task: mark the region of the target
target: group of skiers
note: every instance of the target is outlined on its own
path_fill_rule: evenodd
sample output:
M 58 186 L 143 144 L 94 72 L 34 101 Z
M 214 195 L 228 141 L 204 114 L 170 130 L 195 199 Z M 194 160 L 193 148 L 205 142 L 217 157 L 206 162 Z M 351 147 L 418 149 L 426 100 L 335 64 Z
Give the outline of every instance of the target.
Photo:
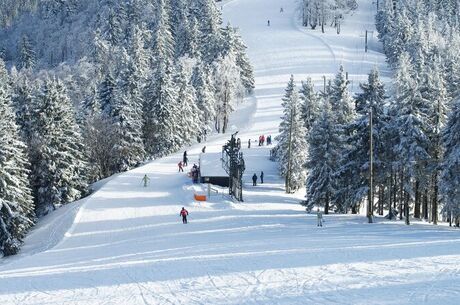
M 259 138 L 259 146 L 263 146 L 265 143 L 266 140 L 267 145 L 271 145 L 272 144 L 272 140 L 271 135 L 270 135 L 266 137 L 264 136 L 266 135 L 260 135 Z
M 254 173 L 253 177 L 252 175 L 253 186 L 257 186 L 257 181 L 258 177 L 256 173 Z M 260 183 L 263 184 L 264 182 L 264 175 L 263 171 L 261 171 L 260 176 Z
M 184 151 L 183 158 L 183 160 L 178 163 L 178 171 L 180 172 L 184 172 L 183 167 L 184 167 L 188 166 L 188 162 L 187 151 Z

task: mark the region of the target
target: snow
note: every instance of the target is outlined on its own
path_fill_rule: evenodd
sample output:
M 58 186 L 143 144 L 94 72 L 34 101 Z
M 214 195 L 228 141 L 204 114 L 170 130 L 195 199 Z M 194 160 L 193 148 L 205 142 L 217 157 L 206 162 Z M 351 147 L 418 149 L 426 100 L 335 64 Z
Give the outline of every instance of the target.
M 342 25 L 342 34 L 337 36 L 331 28 L 327 34 L 298 28 L 294 9 L 297 4 L 295 0 L 236 0 L 225 3 L 224 20 L 240 28 L 255 70 L 256 84 L 254 95 L 232 119 L 232 130 L 239 130 L 246 162 L 244 203 L 234 203 L 222 193 L 203 203 L 193 201 L 194 188 L 186 174 L 177 172 L 177 163 L 181 160 L 182 152 L 149 163 L 139 168 L 113 177 L 91 196 L 50 215 L 27 237 L 24 254 L 5 260 L 0 267 L 0 304 L 328 304 L 457 304 L 460 294 L 460 231 L 448 227 L 419 224 L 406 226 L 401 222 L 380 222 L 368 225 L 363 215 L 324 215 L 325 227 L 316 228 L 316 215 L 307 214 L 299 204 L 303 191 L 293 195 L 284 194 L 282 179 L 277 175 L 277 165 L 269 160 L 269 147 L 253 145 L 247 150 L 247 139 L 257 139 L 260 134 L 276 135 L 282 111 L 281 98 L 291 73 L 298 82 L 309 76 L 321 87 L 323 75 L 330 77 L 337 72 L 339 63 L 343 63 L 357 90 L 357 82 L 365 79 L 368 72 L 376 64 L 387 78 L 388 69 L 376 43 L 371 45 L 371 52 L 365 53 L 361 45 L 363 29 L 372 29 L 374 7 L 370 1 L 359 0 L 360 9 Z M 229 136 L 211 136 L 208 142 L 187 148 L 190 164 L 197 163 L 203 144 L 209 153 L 219 153 Z M 253 187 L 250 177 L 263 170 L 265 175 L 264 184 Z M 180 223 L 179 210 L 183 205 L 190 212 L 188 225 Z M 145 173 L 150 177 L 150 184 L 144 188 L 141 180 Z M 57 217 L 58 213 L 69 214 L 65 217 Z M 270 28 L 266 24 L 267 18 L 272 22 Z M 285 13 L 278 13 L 281 5 Z
M 222 164 L 222 153 L 201 153 L 199 157 L 200 172 L 202 177 L 228 177 L 228 173 L 223 169 Z

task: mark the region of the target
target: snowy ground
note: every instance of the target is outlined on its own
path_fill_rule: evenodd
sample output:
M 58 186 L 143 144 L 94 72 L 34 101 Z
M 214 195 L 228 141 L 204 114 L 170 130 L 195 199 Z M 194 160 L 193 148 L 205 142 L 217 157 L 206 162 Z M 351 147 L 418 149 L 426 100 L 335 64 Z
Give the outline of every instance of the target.
M 441 226 L 437 227 L 420 224 L 409 226 L 397 223 L 366 224 L 365 217 L 332 215 L 326 217 L 325 227 L 317 229 L 315 215 L 306 215 L 297 202 L 303 195 L 289 196 L 283 193 L 282 180 L 278 177 L 275 164 L 268 160 L 269 148 L 254 146 L 244 150 L 247 168 L 246 173 L 245 204 L 231 203 L 222 193 L 203 203 L 193 202 L 193 186 L 185 174 L 178 174 L 176 166 L 181 157 L 181 153 L 148 164 L 135 170 L 118 175 L 109 181 L 89 198 L 69 206 L 44 220 L 28 238 L 22 255 L 4 260 L 0 266 L 0 304 L 265 304 L 457 304 L 460 297 L 460 231 Z M 326 35 L 298 28 L 294 16 L 295 0 L 236 0 L 227 2 L 223 8 L 225 19 L 240 28 L 249 47 L 248 51 L 255 67 L 256 81 L 255 97 L 249 99 L 233 120 L 243 144 L 261 134 L 276 134 L 280 113 L 280 99 L 291 72 L 299 80 L 311 75 L 318 84 L 322 84 L 322 75 L 332 76 L 343 62 L 355 86 L 375 64 L 388 76 L 383 56 L 373 51 L 363 54 L 363 29 L 372 29 L 374 7 L 370 1 L 359 1 L 361 9 L 342 26 L 342 34 L 338 37 L 331 28 Z M 206 145 L 209 152 L 218 152 L 225 139 L 216 135 Z M 255 187 L 250 186 L 250 175 L 265 171 L 265 184 Z M 190 211 L 190 224 L 180 224 L 178 213 L 183 205 Z M 196 161 L 202 144 L 187 149 L 192 163 Z M 146 189 L 140 185 L 144 173 L 150 175 L 151 183 Z M 272 22 L 270 27 L 266 26 L 267 18 Z M 278 13 L 281 5 L 285 13 Z M 58 213 L 67 216 L 57 218 Z M 375 41 L 371 46 L 378 49 Z

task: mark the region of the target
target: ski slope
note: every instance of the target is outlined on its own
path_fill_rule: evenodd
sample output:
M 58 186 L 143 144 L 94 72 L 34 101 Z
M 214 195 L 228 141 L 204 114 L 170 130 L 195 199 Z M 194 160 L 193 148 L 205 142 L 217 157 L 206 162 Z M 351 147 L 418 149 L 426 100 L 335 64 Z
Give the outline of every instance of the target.
M 332 77 L 341 63 L 349 73 L 354 91 L 373 66 L 377 65 L 386 78 L 389 74 L 376 39 L 370 39 L 370 53 L 364 53 L 364 29 L 373 30 L 373 16 L 375 9 L 371 1 L 359 0 L 360 9 L 342 25 L 342 34 L 337 36 L 332 28 L 325 34 L 300 28 L 295 17 L 296 0 L 235 0 L 226 2 L 223 7 L 224 19 L 240 29 L 248 47 L 248 52 L 255 69 L 256 91 L 232 118 L 232 132 L 238 130 L 243 144 L 246 163 L 244 203 L 232 203 L 222 192 L 203 204 L 192 201 L 196 188 L 185 174 L 176 171 L 183 152 L 146 164 L 132 171 L 120 174 L 107 181 L 91 196 L 75 204 L 70 205 L 43 220 L 27 239 L 21 255 L 0 262 L 0 305 L 55 304 L 290 304 L 457 304 L 460 294 L 460 235 L 458 230 L 421 224 L 406 226 L 398 222 L 383 222 L 368 224 L 363 216 L 341 215 L 326 215 L 324 228 L 316 228 L 316 215 L 307 215 L 298 203 L 303 194 L 286 195 L 275 164 L 268 159 L 270 148 L 253 145 L 250 150 L 245 147 L 248 139 L 257 139 L 260 134 L 276 134 L 281 114 L 281 98 L 291 73 L 299 81 L 310 75 L 321 90 L 323 76 Z M 208 152 L 219 152 L 228 137 L 215 135 L 205 144 Z M 190 160 L 188 169 L 197 161 L 203 144 L 187 148 Z M 264 170 L 265 184 L 253 187 L 249 177 Z M 183 205 L 190 211 L 189 224 L 183 225 L 179 218 L 179 210 Z M 147 173 L 151 180 L 149 186 L 144 188 L 140 180 Z

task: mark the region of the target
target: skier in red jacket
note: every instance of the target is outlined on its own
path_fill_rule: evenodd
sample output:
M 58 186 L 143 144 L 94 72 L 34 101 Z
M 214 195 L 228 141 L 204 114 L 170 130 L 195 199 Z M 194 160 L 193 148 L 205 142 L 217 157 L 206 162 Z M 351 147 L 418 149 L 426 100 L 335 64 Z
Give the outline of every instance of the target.
M 184 224 L 188 223 L 187 222 L 188 211 L 183 207 L 182 208 L 180 212 L 180 216 L 182 216 L 183 225 Z

